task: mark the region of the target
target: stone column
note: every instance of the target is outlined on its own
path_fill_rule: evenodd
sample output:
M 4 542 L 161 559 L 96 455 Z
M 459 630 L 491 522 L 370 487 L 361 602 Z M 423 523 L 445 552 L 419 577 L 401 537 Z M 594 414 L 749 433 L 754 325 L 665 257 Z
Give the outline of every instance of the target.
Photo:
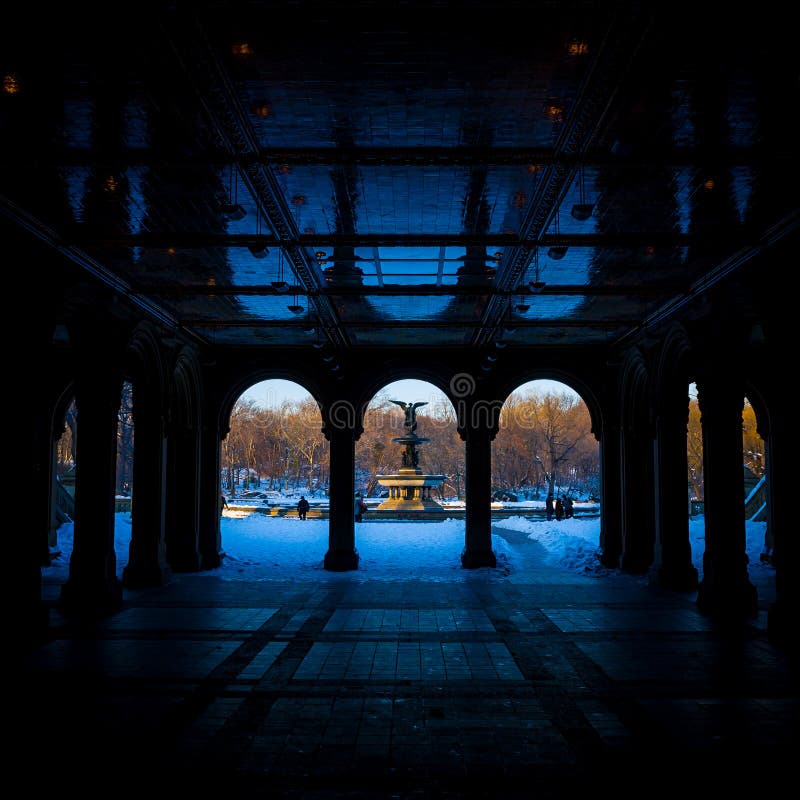
M 353 427 L 328 424 L 324 431 L 330 443 L 329 522 L 329 547 L 324 559 L 324 568 L 331 571 L 345 571 L 358 569 L 359 556 L 355 546 L 354 495 L 354 444 L 357 437 Z
M 51 431 L 51 435 L 48 439 L 47 446 L 47 452 L 42 454 L 42 466 L 49 464 L 49 501 L 47 511 L 47 520 L 48 528 L 47 543 L 48 551 L 43 563 L 50 565 L 49 549 L 57 547 L 57 530 L 59 526 L 57 515 L 58 497 L 57 466 L 57 444 L 63 432 L 54 428 Z
M 115 487 L 118 413 L 122 380 L 114 368 L 115 353 L 92 354 L 84 352 L 79 355 L 84 362 L 76 384 L 76 401 L 79 423 L 76 447 L 76 464 L 74 541 L 68 581 L 62 587 L 61 599 L 64 606 L 81 610 L 104 612 L 118 608 L 122 601 L 122 586 L 116 575 L 116 560 L 114 547 Z
M 773 549 L 772 562 L 775 568 L 776 598 L 769 610 L 768 629 L 770 637 L 780 644 L 792 649 L 795 653 L 800 652 L 800 581 L 797 574 L 800 563 L 800 539 L 797 535 L 792 512 L 795 470 L 791 459 L 795 452 L 792 446 L 797 436 L 789 431 L 788 400 L 775 397 L 772 406 L 772 422 L 766 435 L 767 499 L 768 524 L 773 535 Z
M 466 446 L 465 462 L 466 515 L 465 536 L 465 546 L 461 556 L 462 568 L 496 567 L 496 556 L 492 549 L 491 534 L 491 444 L 494 432 L 487 426 L 481 426 L 475 422 L 464 427 L 462 434 Z
M 757 611 L 757 593 L 748 576 L 746 550 L 742 448 L 742 424 L 743 392 L 740 383 L 729 376 L 733 368 L 726 371 L 718 364 L 711 374 L 698 381 L 698 394 L 703 434 L 704 470 L 705 530 L 706 546 L 703 561 L 703 577 L 699 587 L 697 603 L 702 610 L 722 616 L 752 614 Z
M 623 490 L 621 494 L 622 510 L 622 552 L 619 566 L 626 572 L 643 574 L 650 568 L 653 558 L 653 485 L 652 481 L 653 461 L 652 441 L 643 414 L 632 420 L 628 420 L 622 436 L 623 470 Z
M 619 426 L 615 424 L 604 424 L 600 444 L 601 480 L 601 528 L 600 541 L 601 553 L 600 560 L 603 565 L 613 569 L 618 567 L 622 550 L 622 518 L 621 497 L 622 493 L 621 470 L 621 438 Z
M 762 388 L 768 413 L 758 420 L 759 434 L 765 439 L 765 453 L 768 529 L 771 535 L 773 548 L 771 562 L 775 570 L 775 600 L 768 611 L 768 632 L 771 639 L 797 656 L 800 651 L 800 539 L 797 535 L 794 506 L 796 483 L 797 424 L 794 420 L 796 402 L 793 393 L 786 384 L 787 343 L 792 342 L 796 334 L 796 323 L 793 316 L 785 313 L 781 305 L 775 303 L 774 290 L 769 281 L 755 282 L 753 294 L 761 309 L 761 331 L 764 343 L 753 348 L 762 378 L 758 381 Z M 777 265 L 797 262 L 797 235 L 786 237 L 764 254 L 767 259 L 764 269 L 774 269 Z M 782 126 L 782 121 L 776 117 L 775 124 Z
M 126 587 L 134 588 L 162 585 L 168 581 L 171 572 L 166 560 L 166 427 L 159 389 L 133 383 L 134 451 L 132 509 L 132 531 L 128 563 L 123 572 L 123 582 Z
M 205 423 L 202 430 L 200 472 L 199 545 L 201 561 L 201 568 L 205 570 L 217 568 L 221 565 L 222 545 L 220 531 L 220 442 L 228 432 L 222 433 L 214 421 Z
M 689 507 L 687 483 L 688 467 L 686 438 L 688 421 L 688 402 L 686 390 L 670 402 L 670 408 L 662 408 L 656 421 L 655 485 L 656 493 L 656 543 L 654 557 L 654 567 L 655 581 L 662 587 L 677 591 L 692 591 L 698 587 L 698 573 L 692 563 L 691 546 L 689 539 Z
M 168 563 L 174 572 L 191 572 L 200 570 L 198 489 L 200 448 L 198 430 L 187 427 L 185 419 L 178 419 L 173 422 L 168 449 L 168 478 L 167 513 L 168 525 L 166 542 Z
M 45 389 L 35 377 L 30 384 L 32 393 L 29 402 L 19 404 L 19 414 L 11 428 L 11 451 L 19 455 L 19 462 L 15 465 L 26 478 L 14 486 L 13 492 L 16 505 L 31 512 L 30 524 L 8 536 L 6 544 L 6 555 L 13 567 L 10 594 L 14 603 L 10 621 L 13 641 L 38 641 L 45 636 L 49 625 L 49 610 L 42 600 L 41 566 L 49 561 L 48 539 L 52 507 L 49 501 L 51 492 L 52 439 L 50 433 L 50 420 L 52 416 L 52 405 L 46 404 L 37 389 Z

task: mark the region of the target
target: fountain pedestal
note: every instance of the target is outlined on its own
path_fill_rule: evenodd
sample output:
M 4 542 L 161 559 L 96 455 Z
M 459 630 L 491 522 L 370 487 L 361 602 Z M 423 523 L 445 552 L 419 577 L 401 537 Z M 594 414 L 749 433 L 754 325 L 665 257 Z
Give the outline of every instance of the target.
M 409 469 L 405 470 L 401 469 L 394 475 L 377 476 L 380 485 L 389 489 L 389 497 L 377 507 L 377 510 L 396 510 L 405 511 L 426 510 L 443 511 L 442 506 L 431 497 L 431 490 L 439 487 L 445 479 L 446 475 L 425 474 L 420 470 Z
M 413 433 L 417 423 L 412 419 L 413 427 L 407 435 L 391 440 L 404 446 L 402 466 L 395 474 L 377 476 L 378 484 L 389 489 L 389 498 L 379 505 L 376 510 L 408 511 L 444 511 L 441 505 L 431 498 L 431 491 L 441 485 L 446 480 L 446 475 L 424 474 L 418 465 L 418 456 L 416 449 L 420 444 L 430 440 Z

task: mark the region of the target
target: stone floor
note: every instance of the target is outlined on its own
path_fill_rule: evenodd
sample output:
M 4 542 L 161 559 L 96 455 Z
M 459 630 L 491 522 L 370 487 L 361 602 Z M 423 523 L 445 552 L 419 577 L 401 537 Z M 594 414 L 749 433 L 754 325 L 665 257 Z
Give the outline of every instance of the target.
M 123 611 L 94 621 L 64 617 L 53 602 L 51 640 L 23 653 L 11 683 L 6 730 L 12 734 L 11 756 L 36 761 L 25 782 L 43 791 L 70 788 L 103 793 L 230 797 L 347 798 L 565 797 L 612 788 L 617 797 L 701 796 L 726 784 L 738 789 L 771 790 L 794 769 L 799 754 L 797 667 L 766 639 L 763 615 L 724 631 L 696 610 L 693 596 L 658 591 L 641 579 L 618 575 L 588 577 L 549 567 L 533 556 L 525 569 L 507 575 L 487 570 L 465 571 L 451 583 L 369 581 L 357 573 L 321 573 L 318 582 L 236 582 L 183 574 L 161 589 L 126 591 Z M 47 586 L 45 595 L 53 601 L 59 587 Z

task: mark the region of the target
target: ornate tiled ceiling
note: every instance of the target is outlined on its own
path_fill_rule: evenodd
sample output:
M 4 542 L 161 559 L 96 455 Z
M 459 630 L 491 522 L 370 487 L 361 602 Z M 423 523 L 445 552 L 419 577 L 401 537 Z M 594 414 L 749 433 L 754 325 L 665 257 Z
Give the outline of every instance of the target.
M 142 7 L 107 34 L 100 18 L 82 18 L 70 9 L 51 17 L 16 10 L 5 19 L 0 100 L 0 208 L 6 217 L 76 261 L 96 279 L 208 342 L 241 346 L 308 346 L 310 340 L 330 340 L 338 346 L 481 346 L 501 338 L 510 346 L 611 344 L 747 259 L 768 238 L 797 227 L 796 176 L 797 71 L 778 22 L 688 21 L 675 10 L 653 11 L 650 3 L 395 3 L 219 2 Z

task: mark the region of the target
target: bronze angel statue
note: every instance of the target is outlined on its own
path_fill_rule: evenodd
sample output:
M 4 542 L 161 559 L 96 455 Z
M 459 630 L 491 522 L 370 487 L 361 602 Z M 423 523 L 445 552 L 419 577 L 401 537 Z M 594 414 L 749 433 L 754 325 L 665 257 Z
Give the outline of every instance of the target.
M 408 403 L 396 400 L 389 401 L 401 407 L 405 413 L 405 425 L 412 434 L 416 429 L 417 425 L 415 412 L 416 408 L 426 405 L 428 402 L 422 402 Z

